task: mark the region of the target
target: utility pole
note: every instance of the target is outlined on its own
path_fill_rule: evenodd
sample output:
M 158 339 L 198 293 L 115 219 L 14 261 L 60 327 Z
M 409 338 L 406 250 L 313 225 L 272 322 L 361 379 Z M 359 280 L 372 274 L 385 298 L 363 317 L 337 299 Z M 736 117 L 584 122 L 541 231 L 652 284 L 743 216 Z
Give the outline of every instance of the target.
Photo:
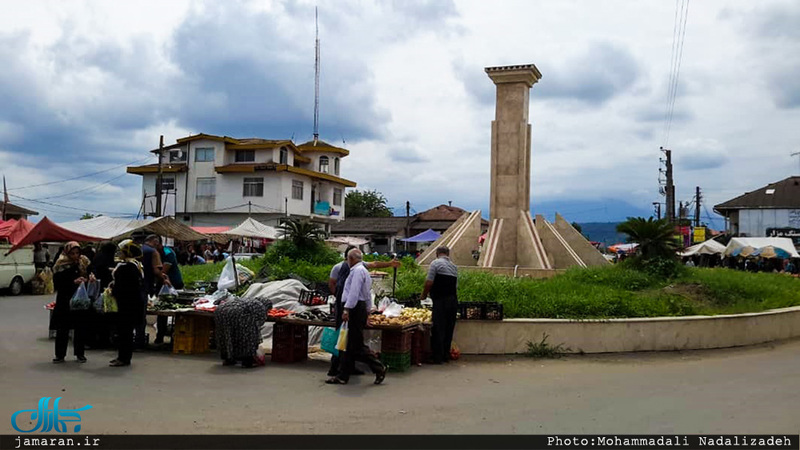
M 406 204 L 406 231 L 405 229 L 406 238 L 411 237 L 409 236 L 410 232 L 410 201 L 407 201 Z M 406 240 L 404 243 L 404 250 L 408 252 L 408 243 Z
M 701 195 L 701 191 L 699 186 L 696 187 L 695 204 L 695 211 L 694 224 L 695 228 L 700 227 L 700 209 L 702 196 Z
M 288 217 L 289 217 L 288 208 L 288 197 L 285 197 L 285 216 Z
M 659 221 L 661 218 L 661 203 L 659 202 L 653 202 L 653 206 L 654 205 L 657 218 Z
M 160 139 L 158 157 L 158 173 L 156 183 L 156 208 L 154 216 L 156 217 L 160 217 L 162 213 L 161 211 L 162 199 L 162 177 L 163 171 L 162 162 L 164 142 L 164 138 L 161 134 Z
M 252 205 L 251 201 L 248 201 L 248 217 L 252 216 L 251 215 L 251 209 Z
M 673 177 L 673 171 L 671 154 L 671 150 L 660 147 L 661 151 L 665 153 L 666 157 L 665 163 L 666 169 L 665 168 L 666 182 L 665 188 L 666 202 L 666 212 L 665 217 L 668 222 L 673 223 L 675 222 L 675 189 Z

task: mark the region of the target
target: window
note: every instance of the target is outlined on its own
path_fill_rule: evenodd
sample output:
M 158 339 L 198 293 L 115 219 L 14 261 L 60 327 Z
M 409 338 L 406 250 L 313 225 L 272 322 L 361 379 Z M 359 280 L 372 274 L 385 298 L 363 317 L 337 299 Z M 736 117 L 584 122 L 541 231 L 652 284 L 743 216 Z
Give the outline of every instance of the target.
M 169 162 L 185 162 L 187 159 L 186 151 L 185 153 L 183 150 L 174 150 L 169 152 Z
M 334 157 L 334 174 L 337 176 L 339 176 L 340 172 L 340 158 L 336 157 L 335 159 Z
M 197 184 L 196 197 L 200 198 L 203 197 L 215 197 L 215 190 L 216 178 L 197 178 Z
M 773 195 L 775 193 L 775 189 L 767 189 L 766 192 L 767 195 Z
M 243 187 L 243 197 L 263 197 L 264 189 L 264 178 L 244 178 Z
M 175 189 L 175 178 L 173 177 L 166 177 L 162 176 L 161 184 L 161 188 L 162 192 L 170 191 L 174 191 Z
M 342 189 L 334 188 L 333 193 L 333 205 L 336 206 L 341 206 L 342 204 Z
M 235 156 L 235 162 L 239 163 L 244 162 L 255 162 L 255 150 L 237 150 Z
M 303 200 L 303 192 L 304 188 L 303 183 L 302 181 L 293 180 L 292 183 L 292 199 L 301 200 Z
M 195 151 L 195 162 L 213 162 L 215 158 L 214 154 L 215 152 L 214 148 L 196 148 Z
M 329 158 L 326 156 L 320 156 L 319 161 L 319 172 L 324 173 L 329 173 Z
M 280 164 L 288 164 L 288 149 L 285 147 L 281 147 L 280 152 Z

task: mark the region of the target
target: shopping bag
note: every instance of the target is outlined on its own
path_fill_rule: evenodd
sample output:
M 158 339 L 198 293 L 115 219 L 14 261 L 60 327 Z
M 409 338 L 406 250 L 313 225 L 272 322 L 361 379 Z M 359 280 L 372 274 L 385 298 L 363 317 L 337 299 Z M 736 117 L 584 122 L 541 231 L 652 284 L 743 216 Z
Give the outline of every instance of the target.
M 88 310 L 91 306 L 91 301 L 87 293 L 85 284 L 82 281 L 78 288 L 72 297 L 70 301 L 70 309 L 77 311 L 83 311 Z
M 118 305 L 116 300 L 112 293 L 111 287 L 107 287 L 102 296 L 103 303 L 102 308 L 103 312 L 108 313 L 114 313 L 118 312 Z
M 337 348 L 339 334 L 339 330 L 329 327 L 325 327 L 322 333 L 321 342 L 321 349 L 326 352 L 330 353 L 334 356 L 338 356 L 339 352 Z
M 174 287 L 163 284 L 158 294 L 158 300 L 168 302 L 173 302 L 177 299 L 178 293 L 174 288 Z
M 234 264 L 232 258 L 228 258 L 227 262 L 224 267 L 219 277 L 217 285 L 218 289 L 233 289 L 236 285 L 234 268 Z
M 86 286 L 87 293 L 88 297 L 92 300 L 97 299 L 101 295 L 100 285 L 99 281 L 89 281 Z
M 104 296 L 101 292 L 101 294 L 97 296 L 97 298 L 93 300 L 92 305 L 93 310 L 98 313 L 104 313 L 103 308 Z
M 336 349 L 340 351 L 346 351 L 347 347 L 348 337 L 348 325 L 345 321 L 340 328 L 337 342 Z

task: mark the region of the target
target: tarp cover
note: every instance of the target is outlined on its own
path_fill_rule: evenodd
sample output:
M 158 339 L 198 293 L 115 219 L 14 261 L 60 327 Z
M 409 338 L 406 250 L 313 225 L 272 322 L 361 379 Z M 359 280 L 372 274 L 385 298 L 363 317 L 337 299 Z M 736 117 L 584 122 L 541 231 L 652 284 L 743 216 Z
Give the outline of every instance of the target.
M 162 217 L 139 220 L 133 219 L 125 219 L 100 216 L 91 219 L 62 223 L 61 227 L 74 232 L 107 240 L 116 240 L 128 237 L 136 231 L 144 231 L 182 241 L 188 241 L 207 240 L 207 236 L 196 231 L 170 217 Z
M 9 254 L 21 247 L 35 243 L 44 241 L 51 242 L 61 242 L 76 241 L 80 242 L 93 241 L 99 241 L 103 239 L 101 238 L 89 235 L 80 234 L 64 228 L 51 221 L 46 216 L 40 221 L 19 241 L 9 250 Z
M 343 245 L 350 245 L 358 247 L 365 245 L 370 242 L 368 240 L 361 238 L 349 236 L 335 236 L 327 239 L 326 238 L 326 242 Z
M 312 308 L 328 311 L 330 306 L 326 305 L 311 307 L 303 305 L 299 303 L 299 297 L 302 290 L 306 289 L 302 283 L 293 279 L 264 283 L 253 283 L 242 297 L 246 298 L 263 297 L 271 301 L 274 309 L 282 308 L 294 312 L 302 312 Z M 271 349 L 272 345 L 272 334 L 273 323 L 268 322 L 263 325 L 261 330 L 264 347 Z M 321 339 L 322 327 L 309 327 L 309 333 L 308 342 L 309 346 L 318 345 Z
M 275 228 L 261 223 L 251 218 L 247 218 L 246 220 L 236 227 L 218 234 L 233 237 L 242 237 L 268 239 L 278 239 L 279 235 L 278 230 Z
M 429 229 L 416 235 L 412 237 L 404 239 L 401 239 L 401 241 L 406 242 L 432 242 L 436 241 L 440 236 L 441 238 L 441 234 L 431 229 Z
M 784 250 L 793 258 L 800 258 L 800 254 L 796 250 L 792 240 L 789 238 L 732 238 L 724 252 L 725 256 L 731 256 L 735 250 L 746 247 L 750 247 L 754 249 L 758 249 L 763 247 L 770 246 Z
M 713 240 L 710 240 L 697 244 L 687 248 L 684 252 L 680 253 L 680 255 L 685 257 L 688 256 L 708 254 L 721 254 L 725 252 L 726 247 L 718 242 Z
M 25 237 L 35 225 L 25 219 L 16 220 L 12 219 L 7 221 L 0 221 L 0 240 L 7 239 L 12 245 L 17 243 Z

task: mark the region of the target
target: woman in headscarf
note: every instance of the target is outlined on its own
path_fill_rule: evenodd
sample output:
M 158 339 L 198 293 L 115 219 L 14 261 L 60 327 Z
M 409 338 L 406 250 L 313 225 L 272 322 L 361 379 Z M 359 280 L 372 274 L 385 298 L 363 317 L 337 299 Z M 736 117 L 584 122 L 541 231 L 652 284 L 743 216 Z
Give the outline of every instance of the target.
M 104 242 L 100 246 L 96 255 L 89 266 L 89 272 L 94 275 L 100 284 L 100 295 L 111 283 L 113 279 L 112 272 L 116 265 L 115 256 L 118 246 L 111 242 Z M 104 348 L 109 345 L 113 328 L 112 323 L 116 314 L 106 314 L 101 311 L 95 311 L 90 312 L 89 325 L 89 335 L 87 339 L 87 345 L 93 348 Z
M 118 259 L 119 263 L 113 272 L 112 294 L 117 301 L 118 309 L 118 357 L 108 364 L 113 367 L 130 366 L 133 350 L 133 330 L 141 322 L 146 306 L 146 297 L 143 279 L 143 265 L 138 261 L 142 256 L 141 246 L 128 239 L 120 242 L 119 247 Z
M 263 298 L 234 298 L 220 304 L 215 311 L 217 345 L 224 365 L 234 365 L 239 361 L 245 369 L 254 367 L 258 348 L 262 341 L 260 328 L 266 321 L 267 313 L 272 306 L 271 302 Z
M 69 242 L 64 247 L 63 251 L 54 265 L 53 270 L 54 274 L 53 279 L 56 292 L 56 303 L 53 313 L 53 324 L 56 330 L 55 357 L 52 362 L 57 363 L 64 362 L 67 350 L 70 329 L 74 329 L 73 342 L 74 355 L 80 363 L 85 363 L 84 346 L 86 324 L 88 311 L 74 311 L 70 309 L 70 301 L 81 283 L 94 279 L 94 276 L 88 273 L 89 260 L 81 254 L 80 245 L 76 242 Z

